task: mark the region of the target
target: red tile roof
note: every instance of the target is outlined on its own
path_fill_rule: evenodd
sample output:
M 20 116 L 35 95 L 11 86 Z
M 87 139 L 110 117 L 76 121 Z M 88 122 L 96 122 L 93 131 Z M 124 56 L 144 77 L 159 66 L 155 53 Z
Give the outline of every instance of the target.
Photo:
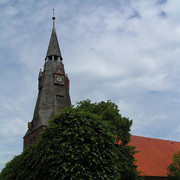
M 131 137 L 131 141 L 128 145 L 135 146 L 136 146 L 136 150 L 141 152 L 136 153 L 135 155 L 135 159 L 137 160 L 136 164 L 138 165 L 138 170 L 144 172 L 140 175 L 151 176 L 160 176 L 162 177 L 167 176 L 167 172 L 168 172 L 167 168 L 172 162 L 173 153 L 180 151 L 180 142 L 171 141 L 158 139 L 136 136 L 132 135 Z

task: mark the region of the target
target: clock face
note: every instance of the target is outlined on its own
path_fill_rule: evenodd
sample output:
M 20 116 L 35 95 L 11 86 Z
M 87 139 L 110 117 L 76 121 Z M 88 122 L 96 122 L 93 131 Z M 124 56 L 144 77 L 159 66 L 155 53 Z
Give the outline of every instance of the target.
M 60 84 L 64 84 L 64 76 L 57 74 L 55 74 L 55 83 Z

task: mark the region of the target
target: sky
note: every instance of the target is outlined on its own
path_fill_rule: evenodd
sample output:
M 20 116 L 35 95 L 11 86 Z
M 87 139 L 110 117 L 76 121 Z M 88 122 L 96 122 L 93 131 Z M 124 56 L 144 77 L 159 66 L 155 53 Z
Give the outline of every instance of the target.
M 180 0 L 153 0 L 149 1 L 145 0 L 72 0 L 41 0 L 37 1 L 33 0 L 29 1 L 21 0 L 0 0 L 0 103 L 0 171 L 5 165 L 5 164 L 15 156 L 21 153 L 23 149 L 23 137 L 27 129 L 27 123 L 32 120 L 35 105 L 38 93 L 38 74 L 40 69 L 43 69 L 45 57 L 47 50 L 52 29 L 52 10 L 54 7 L 56 20 L 55 25 L 66 73 L 68 74 L 70 81 L 70 93 L 72 104 L 89 98 L 93 102 L 97 102 L 110 100 L 118 105 L 121 114 L 134 121 L 130 132 L 135 135 L 169 140 L 180 141 L 180 9 Z

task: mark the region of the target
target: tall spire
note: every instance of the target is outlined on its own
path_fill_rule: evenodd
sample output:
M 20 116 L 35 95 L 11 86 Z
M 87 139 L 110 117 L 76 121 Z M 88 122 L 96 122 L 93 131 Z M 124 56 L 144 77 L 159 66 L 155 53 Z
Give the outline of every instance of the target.
M 63 109 L 71 105 L 71 102 L 69 92 L 69 79 L 66 74 L 65 71 L 64 66 L 62 62 L 62 58 L 55 29 L 55 22 L 54 9 L 53 12 L 53 18 L 52 16 L 53 24 L 52 32 L 51 36 L 43 70 L 40 70 L 38 78 L 38 87 L 39 91 L 37 99 L 33 117 L 31 122 L 28 123 L 28 129 L 24 137 L 24 148 L 29 144 L 30 144 L 36 141 L 40 136 L 40 132 L 44 130 L 48 125 L 48 121 L 54 114 L 58 113 Z
M 57 37 L 55 29 L 55 23 L 54 8 L 53 11 L 53 18 L 52 16 L 53 23 L 53 27 L 51 36 L 47 52 L 46 57 L 46 58 L 50 56 L 56 56 L 60 57 L 61 61 L 63 59 L 61 53 Z

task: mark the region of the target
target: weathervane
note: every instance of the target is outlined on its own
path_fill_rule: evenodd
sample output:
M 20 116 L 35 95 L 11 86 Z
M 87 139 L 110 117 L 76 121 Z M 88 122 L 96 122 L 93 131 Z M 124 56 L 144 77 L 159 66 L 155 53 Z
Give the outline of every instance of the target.
M 53 18 L 52 16 L 53 22 L 53 28 L 55 28 L 55 18 L 54 7 L 53 9 Z

